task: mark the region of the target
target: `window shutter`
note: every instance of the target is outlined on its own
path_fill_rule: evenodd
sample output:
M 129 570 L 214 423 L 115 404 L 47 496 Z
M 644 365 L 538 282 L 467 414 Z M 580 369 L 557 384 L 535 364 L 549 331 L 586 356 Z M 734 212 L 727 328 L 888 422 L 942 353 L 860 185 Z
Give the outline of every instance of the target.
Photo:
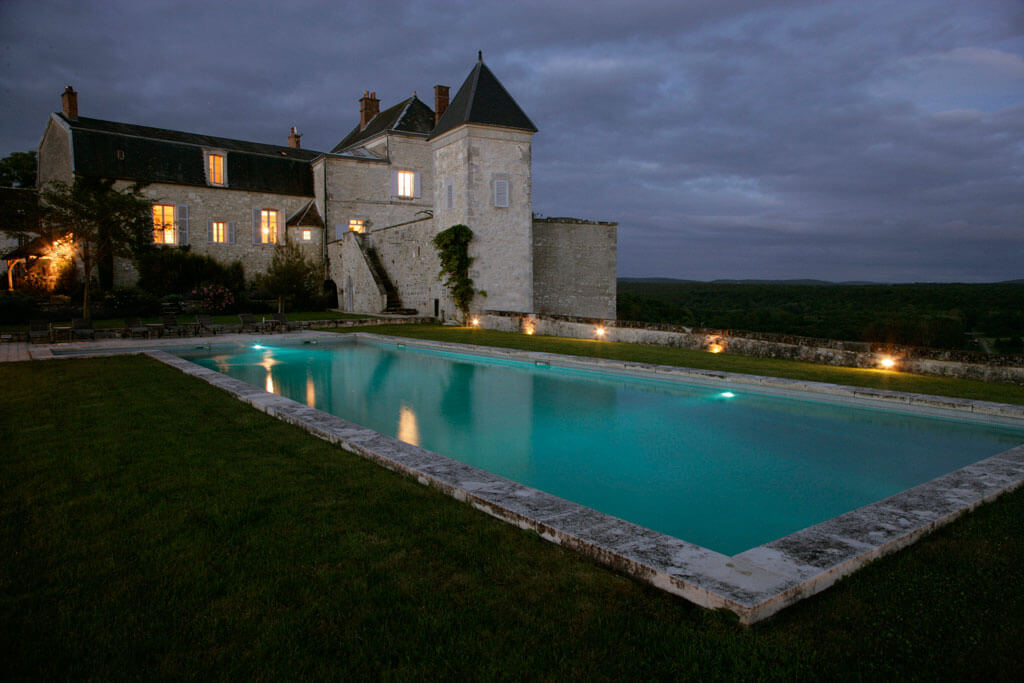
M 235 244 L 235 236 L 236 222 L 228 222 L 227 226 L 228 232 L 227 239 L 229 244 Z
M 189 209 L 187 205 L 180 205 L 176 208 L 178 229 L 179 233 L 178 240 L 179 245 L 189 245 Z
M 342 239 L 346 230 L 346 226 L 343 224 L 335 224 L 335 240 L 339 240 Z
M 414 198 L 418 198 L 421 196 L 420 173 L 418 172 L 414 172 L 414 190 L 413 194 Z
M 260 229 L 260 209 L 256 208 L 252 208 L 252 239 L 254 245 L 260 244 L 260 237 L 259 233 Z
M 207 239 L 208 243 L 212 243 L 214 241 L 213 230 L 213 221 L 208 219 L 207 224 Z
M 399 192 L 398 183 L 398 170 L 392 170 L 391 179 L 391 196 L 398 196 Z
M 509 186 L 507 180 L 500 179 L 494 181 L 494 206 L 504 208 L 509 206 Z

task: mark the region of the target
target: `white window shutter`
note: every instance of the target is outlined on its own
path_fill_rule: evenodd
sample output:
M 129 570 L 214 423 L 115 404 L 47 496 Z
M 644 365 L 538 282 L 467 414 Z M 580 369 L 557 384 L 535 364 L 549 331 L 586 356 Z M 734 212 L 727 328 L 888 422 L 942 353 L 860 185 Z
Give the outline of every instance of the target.
M 189 245 L 189 207 L 186 205 L 179 205 L 176 209 L 176 215 L 179 234 L 178 239 L 178 245 Z
M 235 222 L 228 222 L 227 225 L 228 232 L 227 239 L 228 244 L 235 244 L 235 230 L 236 226 Z
M 260 244 L 260 209 L 256 208 L 252 208 L 252 239 L 254 245 Z
M 509 185 L 508 180 L 500 179 L 494 181 L 494 206 L 505 208 L 509 206 Z
M 421 195 L 420 172 L 414 172 L 414 190 L 413 194 L 414 198 L 419 198 Z

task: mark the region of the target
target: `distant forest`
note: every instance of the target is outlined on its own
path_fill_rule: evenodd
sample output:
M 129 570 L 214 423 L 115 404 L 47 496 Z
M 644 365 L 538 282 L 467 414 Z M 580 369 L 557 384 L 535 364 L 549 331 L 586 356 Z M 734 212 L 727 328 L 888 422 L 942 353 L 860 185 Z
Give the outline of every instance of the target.
M 699 282 L 668 280 L 619 279 L 618 284 L 618 319 L 709 328 L 765 332 L 846 340 L 1008 353 L 1024 353 L 1024 281 L 988 284 L 839 284 L 814 282 Z

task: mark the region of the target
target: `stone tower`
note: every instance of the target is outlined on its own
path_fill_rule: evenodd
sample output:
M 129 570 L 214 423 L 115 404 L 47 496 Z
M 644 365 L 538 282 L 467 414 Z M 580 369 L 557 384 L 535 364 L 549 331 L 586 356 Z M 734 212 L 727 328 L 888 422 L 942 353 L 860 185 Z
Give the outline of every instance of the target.
M 531 313 L 534 309 L 531 174 L 531 138 L 538 130 L 480 58 L 439 120 L 430 137 L 434 163 L 434 213 L 436 229 L 440 231 L 459 223 L 469 226 L 474 234 L 469 253 L 474 260 L 470 273 L 477 288 L 486 292 L 486 297 L 477 297 L 472 308 Z

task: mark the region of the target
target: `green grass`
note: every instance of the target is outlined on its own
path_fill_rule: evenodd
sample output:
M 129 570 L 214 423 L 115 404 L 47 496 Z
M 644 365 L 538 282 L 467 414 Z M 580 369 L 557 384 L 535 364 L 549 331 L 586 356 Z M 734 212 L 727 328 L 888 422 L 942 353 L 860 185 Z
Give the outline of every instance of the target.
M 437 341 L 484 345 L 496 347 L 630 361 L 814 381 L 908 392 L 929 394 L 1024 405 L 1024 386 L 921 375 L 883 370 L 849 368 L 786 360 L 759 358 L 726 353 L 716 354 L 695 350 L 591 340 L 585 340 L 495 331 L 464 327 L 449 327 L 433 325 L 376 325 L 351 329 L 331 329 L 326 331 L 344 333 L 349 332 L 374 333 Z
M 743 629 L 727 614 L 710 612 L 592 564 L 580 557 L 257 412 L 214 388 L 142 356 L 0 364 L 0 654 L 7 679 L 94 678 L 363 679 L 367 678 L 578 679 L 942 679 L 1017 680 L 1024 668 L 1020 645 L 1024 635 L 1024 492 L 1012 493 L 752 629 Z
M 288 320 L 297 321 L 318 320 L 363 319 L 376 317 L 371 315 L 356 314 L 350 314 L 333 311 L 301 311 L 301 312 L 287 312 Z M 93 319 L 92 324 L 95 329 L 108 329 L 123 328 L 125 320 L 122 318 Z M 237 314 L 212 315 L 213 323 L 235 325 L 240 322 Z M 0 332 L 7 333 L 27 332 L 29 328 L 28 322 L 23 324 L 6 324 L 0 325 Z M 159 323 L 162 319 L 158 316 L 142 317 L 142 323 Z M 195 320 L 193 315 L 179 315 L 179 320 Z M 269 318 L 270 314 L 254 314 L 256 318 L 265 317 Z M 69 320 L 62 324 L 71 324 Z

